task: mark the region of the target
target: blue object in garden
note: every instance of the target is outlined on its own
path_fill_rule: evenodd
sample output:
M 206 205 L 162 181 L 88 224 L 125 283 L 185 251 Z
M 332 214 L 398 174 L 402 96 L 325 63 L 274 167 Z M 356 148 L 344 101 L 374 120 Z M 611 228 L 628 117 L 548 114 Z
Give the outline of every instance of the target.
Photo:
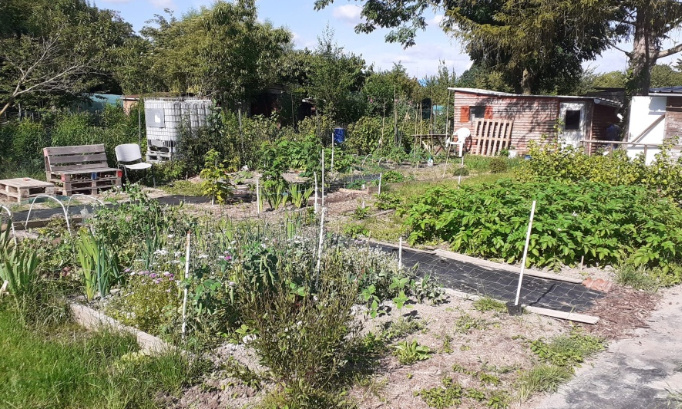
M 335 143 L 340 144 L 344 143 L 346 135 L 346 131 L 344 128 L 338 127 L 333 130 L 333 138 Z

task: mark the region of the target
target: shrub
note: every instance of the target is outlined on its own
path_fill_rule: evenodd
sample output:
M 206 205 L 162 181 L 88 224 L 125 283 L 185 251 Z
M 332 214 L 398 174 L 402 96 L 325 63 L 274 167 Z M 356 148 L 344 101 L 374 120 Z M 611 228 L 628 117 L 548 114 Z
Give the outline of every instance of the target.
M 377 209 L 382 210 L 397 209 L 401 204 L 402 200 L 397 194 L 385 192 L 377 195 L 377 200 L 376 205 Z
M 382 175 L 382 181 L 385 183 L 399 183 L 404 181 L 405 180 L 405 176 L 401 173 L 393 170 L 385 171 Z
M 453 250 L 477 256 L 503 259 L 510 263 L 520 261 L 523 252 L 531 200 L 538 200 L 528 256 L 529 265 L 557 267 L 561 265 L 574 265 L 583 258 L 587 265 L 614 265 L 627 260 L 638 266 L 661 267 L 661 273 L 671 278 L 668 282 L 675 282 L 681 278 L 679 265 L 682 261 L 679 249 L 682 244 L 682 210 L 669 199 L 660 198 L 643 187 L 631 186 L 612 186 L 589 182 L 571 184 L 518 182 L 503 180 L 494 184 L 468 185 L 458 189 L 434 188 L 415 200 L 414 204 L 406 210 L 406 223 L 412 230 L 409 239 L 411 243 L 438 240 L 448 241 Z
M 469 174 L 469 170 L 465 167 L 458 167 L 454 169 L 453 174 L 455 176 L 468 176 Z
M 489 168 L 492 174 L 493 173 L 503 173 L 507 171 L 508 167 L 506 160 L 502 158 L 498 157 L 496 157 L 491 160 L 489 164 Z

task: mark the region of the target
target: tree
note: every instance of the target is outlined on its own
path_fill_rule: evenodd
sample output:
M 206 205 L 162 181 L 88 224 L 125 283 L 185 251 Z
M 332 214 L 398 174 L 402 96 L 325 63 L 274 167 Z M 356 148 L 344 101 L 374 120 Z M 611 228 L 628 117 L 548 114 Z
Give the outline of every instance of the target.
M 417 31 L 426 27 L 425 10 L 432 6 L 446 15 L 441 27 L 463 39 L 470 55 L 477 62 L 511 71 L 515 77 L 521 76 L 521 88 L 526 92 L 534 87 L 535 80 L 555 77 L 576 79 L 580 68 L 578 62 L 594 58 L 606 47 L 616 47 L 621 40 L 632 40 L 632 51 L 624 51 L 629 59 L 628 88 L 631 94 L 644 95 L 649 91 L 651 71 L 659 59 L 682 52 L 682 43 L 666 49 L 662 46 L 669 35 L 682 21 L 682 0 L 417 0 L 406 0 L 398 2 L 387 2 L 379 0 L 363 0 L 364 4 L 362 14 L 366 21 L 356 27 L 357 32 L 370 32 L 379 27 L 392 29 L 386 36 L 387 41 L 396 41 L 408 46 L 414 44 Z M 317 0 L 315 5 L 318 9 L 329 5 L 334 0 Z
M 371 67 L 362 89 L 362 92 L 367 102 L 367 110 L 369 115 L 374 115 L 378 114 L 383 116 L 393 111 L 394 103 L 396 99 L 403 98 L 412 99 L 417 98 L 420 87 L 419 83 L 414 79 L 409 77 L 404 67 L 401 63 L 396 63 L 390 71 L 373 72 Z
M 111 80 L 110 71 L 113 61 L 108 51 L 123 44 L 126 38 L 132 36 L 132 28 L 111 11 L 98 9 L 88 5 L 84 0 L 4 0 L 0 9 L 2 24 L 0 30 L 0 115 L 18 101 L 23 101 L 29 104 L 36 104 L 40 101 L 78 98 L 82 93 L 110 89 L 118 86 Z
M 353 54 L 346 54 L 343 49 L 336 44 L 333 31 L 328 26 L 322 36 L 318 38 L 318 45 L 313 55 L 307 90 L 308 95 L 315 100 L 316 108 L 324 112 L 334 120 L 341 123 L 349 123 L 360 117 L 364 110 L 363 102 L 359 96 L 366 77 L 365 63 L 362 58 Z
M 246 99 L 260 91 L 270 81 L 275 79 L 275 65 L 291 40 L 291 34 L 286 29 L 275 29 L 268 23 L 258 23 L 257 10 L 253 0 L 240 0 L 233 3 L 218 1 L 210 8 L 203 7 L 198 11 L 191 12 L 177 20 L 171 13 L 169 18 L 155 16 L 156 27 L 146 26 L 141 32 L 153 47 L 149 69 L 163 82 L 165 90 L 184 94 L 188 93 L 212 97 L 222 102 L 232 103 Z

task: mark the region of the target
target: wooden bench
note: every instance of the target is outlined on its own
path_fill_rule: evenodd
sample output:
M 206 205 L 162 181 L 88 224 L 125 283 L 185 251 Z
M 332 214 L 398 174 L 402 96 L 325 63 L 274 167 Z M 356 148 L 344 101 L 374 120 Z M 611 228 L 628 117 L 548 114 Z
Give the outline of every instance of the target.
M 50 147 L 43 149 L 47 181 L 61 186 L 62 194 L 68 196 L 75 193 L 88 194 L 97 194 L 99 191 L 121 186 L 122 170 L 108 167 L 104 144 L 93 145 Z

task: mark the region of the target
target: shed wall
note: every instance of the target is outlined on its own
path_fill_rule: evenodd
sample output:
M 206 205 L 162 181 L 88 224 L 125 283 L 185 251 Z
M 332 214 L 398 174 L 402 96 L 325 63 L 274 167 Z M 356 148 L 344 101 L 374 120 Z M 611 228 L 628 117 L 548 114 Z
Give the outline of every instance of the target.
M 522 152 L 527 150 L 528 140 L 542 140 L 547 136 L 556 136 L 555 126 L 559 109 L 559 100 L 555 98 L 511 97 L 505 96 L 479 95 L 455 91 L 454 106 L 454 129 L 465 127 L 472 129 L 473 124 L 468 116 L 470 107 L 478 106 L 485 107 L 485 116 L 490 119 L 514 120 L 512 131 L 512 145 L 517 149 Z
M 682 97 L 668 97 L 666 105 L 665 136 L 666 139 L 676 136 L 682 137 Z

